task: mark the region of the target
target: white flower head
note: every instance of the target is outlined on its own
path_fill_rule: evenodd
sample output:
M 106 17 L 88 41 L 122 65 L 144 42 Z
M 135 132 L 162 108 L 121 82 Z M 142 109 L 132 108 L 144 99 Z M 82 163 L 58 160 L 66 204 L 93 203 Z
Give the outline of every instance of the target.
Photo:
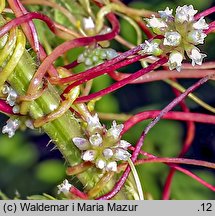
M 75 137 L 72 139 L 73 143 L 77 146 L 75 147 L 78 147 L 81 151 L 86 150 L 90 147 L 90 145 L 88 141 L 89 140 L 87 140 L 84 138 L 79 137 Z
M 189 42 L 195 44 L 193 45 L 203 44 L 204 42 L 204 40 L 207 35 L 205 33 L 204 34 L 202 30 L 192 30 L 194 31 L 190 31 L 188 34 L 187 38 Z
M 84 161 L 94 161 L 96 156 L 96 151 L 94 150 L 88 150 L 84 152 L 83 151 L 82 158 Z
M 91 144 L 91 145 L 96 146 L 101 146 L 101 145 L 103 141 L 103 140 L 100 134 L 98 133 L 95 134 L 91 136 L 90 136 L 89 140 Z
M 148 19 L 144 19 L 146 20 L 148 24 L 147 25 L 148 27 L 161 29 L 166 28 L 168 27 L 166 22 L 164 21 L 160 18 L 156 18 L 155 15 L 151 15 L 153 16 L 149 19 L 147 18 Z
M 192 60 L 192 65 L 195 66 L 195 64 L 200 65 L 202 65 L 203 58 L 207 56 L 208 55 L 200 53 L 199 49 L 195 47 L 195 48 L 192 49 L 190 54 L 188 53 L 189 58 Z
M 90 30 L 95 28 L 95 24 L 92 18 L 90 17 L 86 18 L 83 18 L 82 23 L 83 28 L 86 30 Z
M 14 136 L 17 129 L 19 128 L 20 124 L 20 123 L 19 119 L 8 119 L 6 123 L 7 123 L 4 127 L 3 125 L 2 132 L 3 134 L 7 133 L 9 138 L 13 137 Z
M 167 8 L 163 11 L 158 11 L 159 14 L 162 19 L 166 19 L 173 18 L 172 11 L 173 13 L 173 9 L 170 10 L 169 7 L 165 7 Z
M 178 6 L 176 10 L 175 20 L 180 23 L 189 22 L 194 20 L 194 15 L 198 12 L 196 9 L 195 11 L 192 5 L 186 6 L 188 5 L 184 5 L 183 7 Z
M 193 28 L 197 30 L 203 30 L 208 29 L 209 25 L 208 25 L 203 17 L 201 17 L 198 21 L 193 24 Z
M 62 184 L 61 184 L 57 186 L 58 190 L 57 194 L 58 192 L 58 194 L 63 193 L 66 195 L 68 194 L 72 186 L 68 181 L 69 180 L 65 179 Z
M 171 70 L 175 69 L 180 72 L 181 71 L 181 67 L 183 58 L 183 56 L 180 52 L 176 51 L 174 51 L 170 54 L 168 64 L 169 62 L 169 69 Z
M 178 46 L 181 42 L 181 36 L 178 32 L 174 31 L 172 32 L 166 32 L 164 36 L 165 37 L 164 40 L 163 44 L 169 46 Z

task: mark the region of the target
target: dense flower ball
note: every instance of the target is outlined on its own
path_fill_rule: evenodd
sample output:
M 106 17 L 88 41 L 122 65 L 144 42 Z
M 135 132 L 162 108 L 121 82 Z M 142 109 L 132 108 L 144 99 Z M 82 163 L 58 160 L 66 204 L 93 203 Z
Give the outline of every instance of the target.
M 73 142 L 82 152 L 82 159 L 85 161 L 89 161 L 95 163 L 96 167 L 104 171 L 112 171 L 117 172 L 117 161 L 126 161 L 130 158 L 130 154 L 127 150 L 131 144 L 124 140 L 121 140 L 121 133 L 123 128 L 123 124 L 118 125 L 114 120 L 110 129 L 107 130 L 105 127 L 100 124 L 98 116 L 94 115 L 87 120 L 86 138 L 77 137 L 73 138 Z
M 160 17 L 161 18 L 157 18 L 153 15 L 150 19 L 146 19 L 148 27 L 151 27 L 154 32 L 158 35 L 162 35 L 164 39 L 158 39 L 150 41 L 146 41 L 143 47 L 143 52 L 149 54 L 155 55 L 157 56 L 163 54 L 169 54 L 169 60 L 168 62 L 170 70 L 176 69 L 177 71 L 181 71 L 182 62 L 185 57 L 185 52 L 192 61 L 192 65 L 195 66 L 195 64 L 201 65 L 203 59 L 207 55 L 200 53 L 200 50 L 195 45 L 203 44 L 206 36 L 208 36 L 204 32 L 204 30 L 208 29 L 208 25 L 203 17 L 196 21 L 194 17 L 197 12 L 192 5 L 185 5 L 182 7 L 177 7 L 176 12 L 174 17 L 173 14 L 173 10 L 167 7 L 164 11 L 159 11 Z

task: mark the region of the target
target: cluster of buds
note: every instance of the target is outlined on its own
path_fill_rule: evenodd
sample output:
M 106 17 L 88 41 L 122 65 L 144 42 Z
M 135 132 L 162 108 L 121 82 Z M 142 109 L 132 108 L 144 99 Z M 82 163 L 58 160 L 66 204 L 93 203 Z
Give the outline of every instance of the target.
M 13 106 L 13 113 L 19 113 L 20 108 L 19 105 L 16 104 L 16 100 L 18 96 L 17 92 L 11 87 L 5 84 L 2 88 L 2 94 L 5 95 L 6 95 L 6 103 L 8 103 L 12 108 Z
M 18 118 L 12 119 L 14 118 L 9 118 L 7 121 L 5 126 L 3 126 L 2 131 L 3 134 L 6 134 L 7 133 L 9 138 L 13 137 L 15 134 L 16 130 L 20 127 L 20 123 L 21 123 L 19 119 Z
M 192 5 L 185 5 L 182 7 L 177 7 L 176 12 L 174 17 L 173 14 L 173 10 L 167 7 L 164 11 L 159 11 L 160 17 L 161 18 L 157 18 L 153 15 L 151 19 L 146 19 L 148 27 L 151 27 L 155 34 L 163 36 L 163 39 L 156 39 L 151 41 L 147 41 L 143 46 L 143 52 L 149 54 L 157 56 L 163 54 L 169 54 L 169 60 L 168 62 L 170 70 L 176 69 L 177 71 L 181 71 L 182 62 L 185 57 L 185 52 L 192 61 L 192 65 L 195 66 L 195 64 L 201 65 L 203 59 L 207 55 L 200 53 L 200 50 L 195 45 L 203 44 L 206 36 L 208 36 L 203 32 L 209 27 L 204 18 L 202 16 L 199 20 L 195 20 L 194 16 L 197 12 Z
M 99 121 L 97 114 L 87 119 L 86 136 L 87 138 L 76 137 L 72 139 L 74 143 L 82 152 L 82 159 L 85 161 L 89 161 L 95 164 L 97 168 L 98 168 L 104 171 L 112 171 L 117 172 L 117 161 L 126 161 L 130 158 L 130 154 L 127 150 L 131 144 L 124 140 L 121 140 L 121 133 L 123 128 L 123 124 L 118 124 L 118 126 L 114 120 L 111 128 L 107 130 Z
M 116 51 L 114 49 L 108 48 L 104 48 L 99 47 L 95 48 L 89 48 L 85 49 L 83 53 L 78 56 L 77 61 L 79 63 L 85 63 L 83 64 L 87 67 L 85 68 L 90 68 L 100 64 L 103 63 L 104 60 L 109 60 L 114 58 L 118 55 Z

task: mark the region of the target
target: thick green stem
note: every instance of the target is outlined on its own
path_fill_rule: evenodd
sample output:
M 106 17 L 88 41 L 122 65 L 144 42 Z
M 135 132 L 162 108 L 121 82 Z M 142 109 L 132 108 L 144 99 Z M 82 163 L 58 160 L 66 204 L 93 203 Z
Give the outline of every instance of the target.
M 81 157 L 81 153 L 72 142 L 72 138 L 77 137 L 83 137 L 81 128 L 78 122 L 74 116 L 69 110 L 62 116 L 46 124 L 42 127 L 55 144 L 67 162 L 69 166 L 73 166 L 78 164 L 82 162 Z M 19 95 L 24 95 L 34 74 L 36 70 L 36 66 L 30 54 L 25 50 L 22 56 L 15 69 L 7 81 L 8 81 L 13 88 L 17 91 Z M 32 118 L 35 119 L 49 113 L 58 107 L 60 103 L 60 97 L 55 87 L 49 84 L 47 89 L 41 97 L 34 101 L 30 102 L 29 107 L 29 113 Z M 97 168 L 90 168 L 90 169 L 81 174 L 77 176 L 82 183 L 86 190 L 88 190 L 95 186 L 95 184 L 99 181 L 101 173 Z M 113 177 L 103 189 L 101 193 L 105 193 L 112 189 L 116 181 L 116 177 Z M 114 198 L 119 199 L 130 199 L 133 197 L 128 194 L 122 191 Z M 0 40 L 0 44 L 1 50 L 4 45 L 6 41 L 1 38 Z M 0 17 L 0 22 L 4 20 Z

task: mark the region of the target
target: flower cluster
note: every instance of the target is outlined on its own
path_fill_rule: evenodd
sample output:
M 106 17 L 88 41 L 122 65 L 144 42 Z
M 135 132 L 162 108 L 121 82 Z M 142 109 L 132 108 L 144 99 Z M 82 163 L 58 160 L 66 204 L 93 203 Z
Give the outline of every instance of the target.
M 85 161 L 89 161 L 95 163 L 96 167 L 104 171 L 112 171 L 117 172 L 117 161 L 127 161 L 131 156 L 127 149 L 131 144 L 124 140 L 119 139 L 121 138 L 120 134 L 121 134 L 123 128 L 123 124 L 117 125 L 114 120 L 111 128 L 107 130 L 99 121 L 97 114 L 87 119 L 87 123 L 86 134 L 87 138 L 76 137 L 72 139 L 74 143 L 82 152 L 82 159 Z
M 19 105 L 16 104 L 16 100 L 18 96 L 17 92 L 11 87 L 7 85 L 4 85 L 2 89 L 2 93 L 7 96 L 6 101 L 12 108 L 13 106 L 13 113 L 19 113 L 19 109 L 20 109 Z
M 13 137 L 14 136 L 16 131 L 20 126 L 20 120 L 18 118 L 14 119 L 10 118 L 11 119 L 8 119 L 5 126 L 3 126 L 2 131 L 3 134 L 6 134 L 7 133 L 9 138 Z
M 162 35 L 164 39 L 156 39 L 151 41 L 147 41 L 143 46 L 143 52 L 146 53 L 156 55 L 169 54 L 169 69 L 171 70 L 175 69 L 180 72 L 181 66 L 186 52 L 187 56 L 192 60 L 193 67 L 196 64 L 201 65 L 203 59 L 207 55 L 200 53 L 200 50 L 195 45 L 203 44 L 206 36 L 208 36 L 204 32 L 204 30 L 208 29 L 208 25 L 202 16 L 199 20 L 195 20 L 194 16 L 197 12 L 192 5 L 185 5 L 182 7 L 177 7 L 176 12 L 174 17 L 173 14 L 173 10 L 167 7 L 164 11 L 159 11 L 160 17 L 161 18 L 157 18 L 153 15 L 151 19 L 146 19 L 148 27 L 151 27 L 156 35 Z
M 85 63 L 83 64 L 87 67 L 85 68 L 90 68 L 97 65 L 101 64 L 104 60 L 109 60 L 117 56 L 118 55 L 116 51 L 114 49 L 108 48 L 104 48 L 99 47 L 95 48 L 90 48 L 86 49 L 83 53 L 78 56 L 77 62 L 80 63 Z

